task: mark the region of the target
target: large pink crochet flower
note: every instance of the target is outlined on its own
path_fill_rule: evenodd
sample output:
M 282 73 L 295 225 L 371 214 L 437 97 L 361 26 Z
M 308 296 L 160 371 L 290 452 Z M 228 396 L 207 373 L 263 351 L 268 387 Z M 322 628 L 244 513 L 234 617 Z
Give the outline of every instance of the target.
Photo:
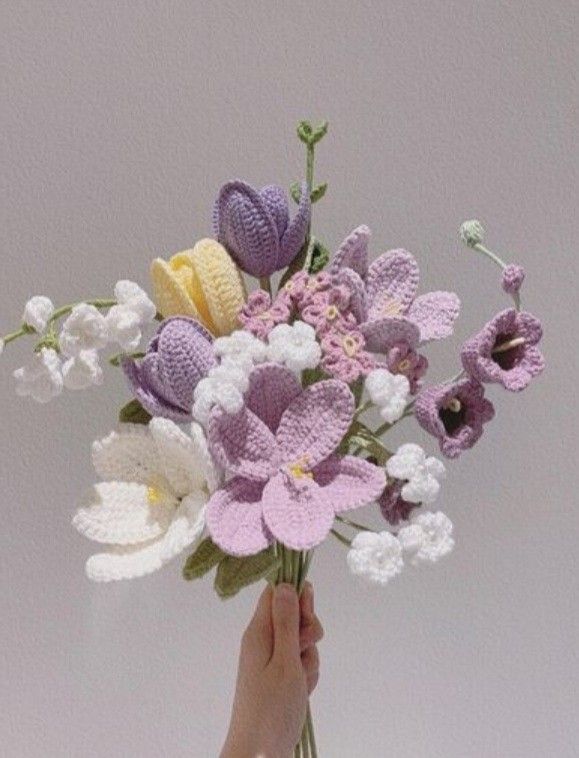
M 352 299 L 360 303 L 359 308 L 362 314 L 360 327 L 365 337 L 369 349 L 378 352 L 384 352 L 396 342 L 405 341 L 411 349 L 421 342 L 441 339 L 450 335 L 459 312 L 460 302 L 455 293 L 438 291 L 416 296 L 419 280 L 419 269 L 415 258 L 405 250 L 399 249 L 389 251 L 381 255 L 369 265 L 368 245 L 371 234 L 367 226 L 360 226 L 346 238 L 334 256 L 329 268 L 330 273 L 345 278 L 355 294 Z
M 220 410 L 213 410 L 207 429 L 210 450 L 232 479 L 212 496 L 207 507 L 207 525 L 213 541 L 228 554 L 243 556 L 258 553 L 276 540 L 295 550 L 308 550 L 323 541 L 332 526 L 336 513 L 361 506 L 375 499 L 385 487 L 385 475 L 382 469 L 359 458 L 335 455 L 335 451 L 351 424 L 354 411 L 354 399 L 347 385 L 337 380 L 320 381 L 304 390 L 292 372 L 276 364 L 263 364 L 252 371 L 244 409 L 236 415 L 229 415 Z

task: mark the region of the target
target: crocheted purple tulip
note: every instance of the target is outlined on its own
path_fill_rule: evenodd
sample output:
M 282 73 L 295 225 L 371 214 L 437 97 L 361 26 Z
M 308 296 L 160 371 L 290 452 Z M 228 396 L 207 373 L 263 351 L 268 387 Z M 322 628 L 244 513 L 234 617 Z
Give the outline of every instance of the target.
M 332 526 L 336 513 L 360 506 L 375 499 L 385 487 L 385 475 L 382 469 L 362 459 L 333 454 L 352 422 L 355 401 L 347 385 L 337 379 L 321 381 L 303 390 L 293 372 L 276 364 L 263 364 L 252 371 L 244 409 L 236 415 L 229 415 L 220 410 L 213 410 L 207 429 L 209 446 L 213 455 L 231 477 L 227 484 L 212 496 L 207 506 L 207 525 L 212 538 L 226 553 L 238 556 L 251 555 L 264 549 L 276 539 L 296 550 L 309 549 L 323 541 Z
M 509 391 L 522 391 L 536 375 L 540 374 L 544 368 L 545 362 L 542 354 L 536 346 L 542 338 L 542 329 L 540 321 L 528 312 L 520 312 L 513 308 L 498 313 L 480 332 L 467 340 L 461 348 L 461 359 L 466 372 L 471 376 L 481 382 L 494 382 L 502 384 Z
M 479 439 L 483 432 L 483 424 L 494 418 L 494 408 L 491 402 L 484 397 L 484 388 L 478 381 L 469 378 L 450 384 L 443 384 L 430 387 L 424 390 L 418 395 L 415 405 L 415 416 L 420 425 L 428 432 L 437 438 L 442 453 L 450 458 L 456 458 L 465 450 L 471 448 Z
M 407 520 L 413 509 L 419 507 L 418 504 L 405 501 L 402 497 L 401 492 L 404 482 L 396 480 L 387 486 L 377 500 L 381 512 L 384 517 L 391 525 L 395 526 L 402 520 Z
M 274 272 L 288 266 L 295 257 L 304 243 L 311 214 L 311 204 L 306 185 L 302 186 L 301 199 L 296 215 L 290 223 L 287 195 L 281 187 L 271 184 L 258 191 L 243 181 L 236 180 L 226 184 L 221 188 L 214 207 L 214 227 L 217 238 L 227 249 L 242 270 L 256 277 L 269 276 Z
M 354 230 L 342 244 L 334 256 L 329 268 L 330 273 L 346 278 L 349 285 L 356 294 L 357 302 L 364 302 L 364 311 L 360 326 L 369 350 L 376 352 L 385 352 L 396 342 L 404 342 L 412 349 L 422 342 L 445 338 L 452 333 L 454 322 L 459 314 L 460 302 L 456 294 L 449 292 L 431 292 L 416 297 L 419 279 L 419 270 L 417 262 L 411 254 L 401 249 L 389 251 L 380 256 L 369 265 L 368 246 L 371 234 L 367 226 L 361 226 Z
M 165 417 L 180 423 L 192 420 L 193 393 L 197 384 L 216 362 L 212 346 L 212 336 L 200 323 L 193 319 L 184 317 L 173 317 L 163 322 L 148 347 L 145 356 L 139 361 L 127 358 L 122 361 L 122 365 L 136 398 L 151 415 Z

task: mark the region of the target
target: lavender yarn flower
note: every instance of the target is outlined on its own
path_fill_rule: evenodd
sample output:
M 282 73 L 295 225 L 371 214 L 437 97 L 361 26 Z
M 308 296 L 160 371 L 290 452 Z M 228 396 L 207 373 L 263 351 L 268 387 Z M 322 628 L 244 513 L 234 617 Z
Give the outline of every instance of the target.
M 515 264 L 509 264 L 503 269 L 502 282 L 502 287 L 505 292 L 513 296 L 519 292 L 525 277 L 525 271 L 522 266 Z
M 305 240 L 311 212 L 311 204 L 306 185 L 302 186 L 301 199 L 296 215 L 290 223 L 287 194 L 278 185 L 269 185 L 259 190 L 240 180 L 235 180 L 224 185 L 219 192 L 214 209 L 214 227 L 217 238 L 224 245 L 243 271 L 257 277 L 264 277 L 288 266 L 298 253 Z
M 183 423 L 192 420 L 193 391 L 198 383 L 216 363 L 212 345 L 212 336 L 201 324 L 192 318 L 182 317 L 174 317 L 164 321 L 151 341 L 143 358 L 139 361 L 128 358 L 123 359 L 122 366 L 137 400 L 151 415 L 166 417 L 176 422 Z
M 527 387 L 532 379 L 543 371 L 545 364 L 544 357 L 536 346 L 541 341 L 542 329 L 540 321 L 528 312 L 520 312 L 512 308 L 498 313 L 480 332 L 467 340 L 463 345 L 461 351 L 461 358 L 465 371 L 472 377 L 480 382 L 493 382 L 501 384 L 509 391 L 520 391 Z
M 465 450 L 471 448 L 480 438 L 483 432 L 483 424 L 494 418 L 494 408 L 491 402 L 484 397 L 484 388 L 478 381 L 468 378 L 454 383 L 433 386 L 424 390 L 418 395 L 415 405 L 415 415 L 418 422 L 424 429 L 438 439 L 441 452 L 449 458 L 456 458 Z

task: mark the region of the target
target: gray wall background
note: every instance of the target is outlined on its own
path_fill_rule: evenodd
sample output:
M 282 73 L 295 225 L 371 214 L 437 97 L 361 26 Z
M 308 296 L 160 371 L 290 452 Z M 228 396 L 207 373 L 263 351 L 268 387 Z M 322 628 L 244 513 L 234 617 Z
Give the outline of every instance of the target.
M 238 2 L 69 0 L 0 2 L 2 76 L 0 333 L 14 329 L 26 298 L 42 291 L 59 303 L 89 296 L 108 296 L 116 279 L 128 276 L 146 284 L 150 258 L 183 249 L 208 232 L 212 199 L 222 182 L 237 175 L 257 184 L 275 181 L 285 185 L 301 175 L 303 158 L 293 127 L 301 117 L 328 118 L 332 129 L 319 151 L 318 176 L 331 186 L 315 214 L 315 230 L 333 247 L 359 222 L 374 230 L 374 254 L 398 245 L 414 251 L 422 263 L 422 288 L 455 287 L 465 302 L 455 338 L 430 350 L 433 381 L 454 371 L 459 343 L 504 304 L 494 267 L 458 245 L 458 223 L 477 215 L 488 225 L 488 244 L 526 266 L 525 302 L 545 322 L 548 371 L 520 397 L 491 389 L 499 415 L 475 450 L 452 465 L 440 505 L 455 521 L 457 548 L 451 558 L 427 571 L 408 571 L 384 590 L 367 589 L 350 578 L 338 543 L 323 545 L 313 566 L 318 608 L 328 632 L 322 648 L 322 679 L 313 703 L 322 756 L 512 758 L 576 755 L 577 731 L 577 391 L 577 239 L 579 4 L 573 0 L 441 0 Z M 92 546 L 68 526 L 78 496 L 92 480 L 89 443 L 113 428 L 117 405 L 128 397 L 121 377 L 111 368 L 105 388 L 64 397 L 45 408 L 15 397 L 10 373 L 28 357 L 28 347 L 10 346 L 0 359 L 1 456 L 0 723 L 3 755 L 25 758 L 40 756 L 215 756 L 226 728 L 240 635 L 256 599 L 255 590 L 222 605 L 207 582 L 191 585 L 181 581 L 179 562 L 150 578 L 116 586 L 91 586 L 82 572 Z M 407 423 L 396 440 L 430 442 Z

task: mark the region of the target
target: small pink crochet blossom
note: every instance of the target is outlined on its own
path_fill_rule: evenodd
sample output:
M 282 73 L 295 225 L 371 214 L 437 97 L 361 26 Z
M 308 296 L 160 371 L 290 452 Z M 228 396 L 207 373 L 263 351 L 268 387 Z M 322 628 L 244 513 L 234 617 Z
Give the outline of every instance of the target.
M 310 293 L 308 286 L 312 277 L 304 271 L 299 271 L 290 278 L 281 288 L 278 293 L 278 297 L 282 296 L 287 298 L 296 305 L 299 305 L 302 301 L 304 297 Z
M 290 317 L 290 308 L 288 303 L 283 297 L 278 297 L 272 302 L 271 296 L 263 290 L 257 290 L 250 294 L 247 302 L 238 314 L 238 319 L 245 329 L 263 340 L 276 325 L 288 322 Z
M 542 329 L 540 321 L 528 312 L 520 312 L 512 308 L 498 313 L 480 332 L 467 340 L 463 345 L 461 351 L 461 358 L 465 371 L 480 382 L 494 382 L 502 384 L 509 391 L 521 391 L 529 384 L 533 377 L 541 373 L 545 365 L 544 357 L 536 346 L 541 341 Z
M 325 290 L 316 292 L 307 298 L 300 309 L 300 313 L 302 320 L 314 327 L 318 335 L 322 335 L 331 329 L 335 331 L 346 331 L 356 327 L 356 320 L 349 309 L 350 294 L 347 287 L 338 285 Z
M 428 368 L 428 361 L 426 357 L 418 353 L 410 347 L 407 343 L 401 341 L 394 344 L 392 348 L 386 353 L 386 362 L 388 370 L 393 374 L 403 374 L 409 381 L 411 394 L 415 394 L 418 390 L 421 384 L 421 380 Z
M 407 520 L 413 509 L 420 506 L 416 503 L 412 503 L 403 499 L 401 492 L 404 482 L 395 479 L 393 482 L 389 483 L 380 496 L 377 501 L 383 516 L 391 525 L 395 526 L 402 520 Z
M 473 447 L 483 433 L 483 424 L 494 418 L 494 408 L 491 402 L 484 397 L 484 387 L 475 380 L 469 378 L 450 384 L 442 384 L 427 388 L 418 395 L 415 405 L 415 415 L 418 422 L 425 430 L 437 438 L 442 453 L 450 458 L 456 458 L 465 450 Z
M 254 554 L 266 548 L 276 539 L 294 550 L 312 549 L 327 536 L 337 513 L 361 506 L 376 499 L 386 484 L 384 470 L 373 464 L 353 456 L 338 456 L 334 452 L 351 424 L 354 412 L 354 398 L 346 384 L 335 380 L 321 381 L 303 390 L 293 372 L 276 364 L 263 364 L 252 371 L 244 409 L 238 414 L 230 415 L 220 410 L 213 410 L 207 429 L 208 441 L 212 454 L 231 478 L 208 502 L 206 512 L 207 524 L 212 540 L 228 554 L 242 556 Z
M 321 342 L 323 357 L 320 365 L 328 374 L 347 383 L 355 382 L 360 376 L 365 376 L 376 367 L 376 362 L 372 355 L 365 350 L 365 341 L 361 331 L 351 330 L 347 332 L 342 332 L 330 330 L 322 338 Z
M 503 269 L 502 282 L 502 288 L 507 294 L 514 295 L 518 293 L 525 278 L 525 272 L 522 266 L 515 264 L 509 264 Z

